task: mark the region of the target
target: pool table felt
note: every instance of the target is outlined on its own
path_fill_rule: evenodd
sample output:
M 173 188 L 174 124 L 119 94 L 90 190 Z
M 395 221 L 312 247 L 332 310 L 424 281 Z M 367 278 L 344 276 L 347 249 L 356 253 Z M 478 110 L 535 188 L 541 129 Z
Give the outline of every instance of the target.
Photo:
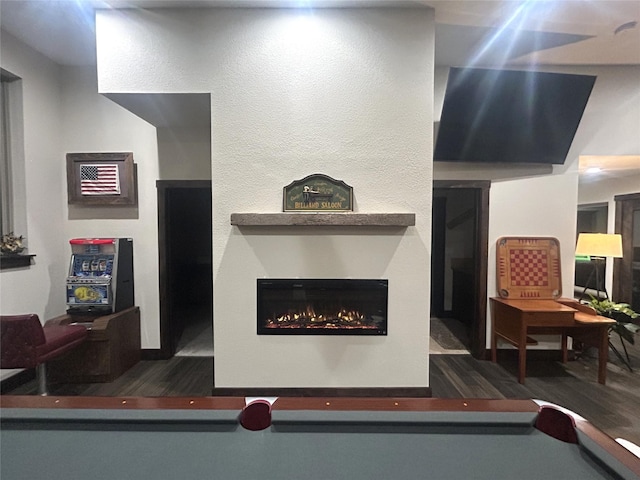
M 358 478 L 611 478 L 590 455 L 600 455 L 619 470 L 628 472 L 627 478 L 638 478 L 639 466 L 614 441 L 585 422 L 578 422 L 578 434 L 582 447 L 559 441 L 533 428 L 538 406 L 531 401 L 508 401 L 416 399 L 301 399 L 279 398 L 273 406 L 271 428 L 251 432 L 239 426 L 238 417 L 244 403 L 237 399 L 174 399 L 164 402 L 154 399 L 95 399 L 79 409 L 60 408 L 62 404 L 74 403 L 63 397 L 41 401 L 25 396 L 23 402 L 3 396 L 2 463 L 4 473 L 30 476 L 46 471 L 49 478 L 68 477 L 114 478 L 119 475 L 131 478 L 298 478 Z M 17 430 L 12 429 L 12 418 L 32 423 Z M 614 456 L 602 449 L 602 441 L 609 448 L 611 442 L 619 449 Z M 16 402 L 33 408 L 15 408 Z M 27 452 L 38 452 L 43 452 L 37 458 Z M 49 460 L 67 458 L 64 462 Z

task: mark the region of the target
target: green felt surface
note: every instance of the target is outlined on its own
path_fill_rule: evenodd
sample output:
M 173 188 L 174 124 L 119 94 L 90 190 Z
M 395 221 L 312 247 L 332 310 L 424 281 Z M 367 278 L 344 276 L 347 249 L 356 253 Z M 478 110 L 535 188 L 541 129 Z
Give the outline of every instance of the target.
M 2 409 L 0 473 L 2 478 L 13 479 L 53 478 L 76 479 L 277 479 L 456 479 L 464 478 L 483 479 L 511 478 L 580 479 L 614 478 L 598 465 L 584 448 L 553 439 L 531 427 L 533 413 L 376 412 L 332 412 L 274 411 L 272 428 L 256 432 L 244 430 L 236 421 L 239 412 L 206 410 L 192 411 L 170 410 L 141 411 L 127 410 L 79 410 Z

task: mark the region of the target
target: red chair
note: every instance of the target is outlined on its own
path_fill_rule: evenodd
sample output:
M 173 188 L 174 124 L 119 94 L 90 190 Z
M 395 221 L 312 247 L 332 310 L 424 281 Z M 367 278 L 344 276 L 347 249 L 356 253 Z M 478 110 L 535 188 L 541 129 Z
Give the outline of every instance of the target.
M 47 396 L 47 384 L 45 363 L 66 353 L 84 341 L 88 334 L 87 328 L 80 325 L 60 325 L 43 327 L 36 313 L 22 315 L 0 315 L 0 368 L 6 369 L 21 368 L 36 368 L 38 383 L 38 394 Z

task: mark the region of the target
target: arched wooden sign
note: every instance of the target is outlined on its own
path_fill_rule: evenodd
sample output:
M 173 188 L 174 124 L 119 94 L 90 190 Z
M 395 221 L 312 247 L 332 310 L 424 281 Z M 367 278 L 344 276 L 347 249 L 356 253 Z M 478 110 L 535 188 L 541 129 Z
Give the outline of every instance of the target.
M 353 211 L 353 188 L 340 180 L 336 180 L 326 175 L 320 174 L 312 174 L 300 180 L 297 180 L 284 187 L 283 202 L 283 211 Z

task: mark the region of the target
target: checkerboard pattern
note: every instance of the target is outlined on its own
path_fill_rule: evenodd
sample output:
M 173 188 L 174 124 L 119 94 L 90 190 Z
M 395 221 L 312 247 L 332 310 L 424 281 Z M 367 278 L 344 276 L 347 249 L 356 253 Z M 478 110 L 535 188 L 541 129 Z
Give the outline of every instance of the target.
M 534 299 L 554 299 L 562 296 L 562 287 L 560 263 L 560 247 L 557 239 L 550 237 L 500 237 L 497 242 L 496 257 L 497 261 L 497 284 L 499 296 L 503 298 Z
M 510 249 L 509 254 L 509 261 L 511 286 L 522 287 L 545 287 L 549 286 L 548 256 L 546 250 L 536 249 Z

